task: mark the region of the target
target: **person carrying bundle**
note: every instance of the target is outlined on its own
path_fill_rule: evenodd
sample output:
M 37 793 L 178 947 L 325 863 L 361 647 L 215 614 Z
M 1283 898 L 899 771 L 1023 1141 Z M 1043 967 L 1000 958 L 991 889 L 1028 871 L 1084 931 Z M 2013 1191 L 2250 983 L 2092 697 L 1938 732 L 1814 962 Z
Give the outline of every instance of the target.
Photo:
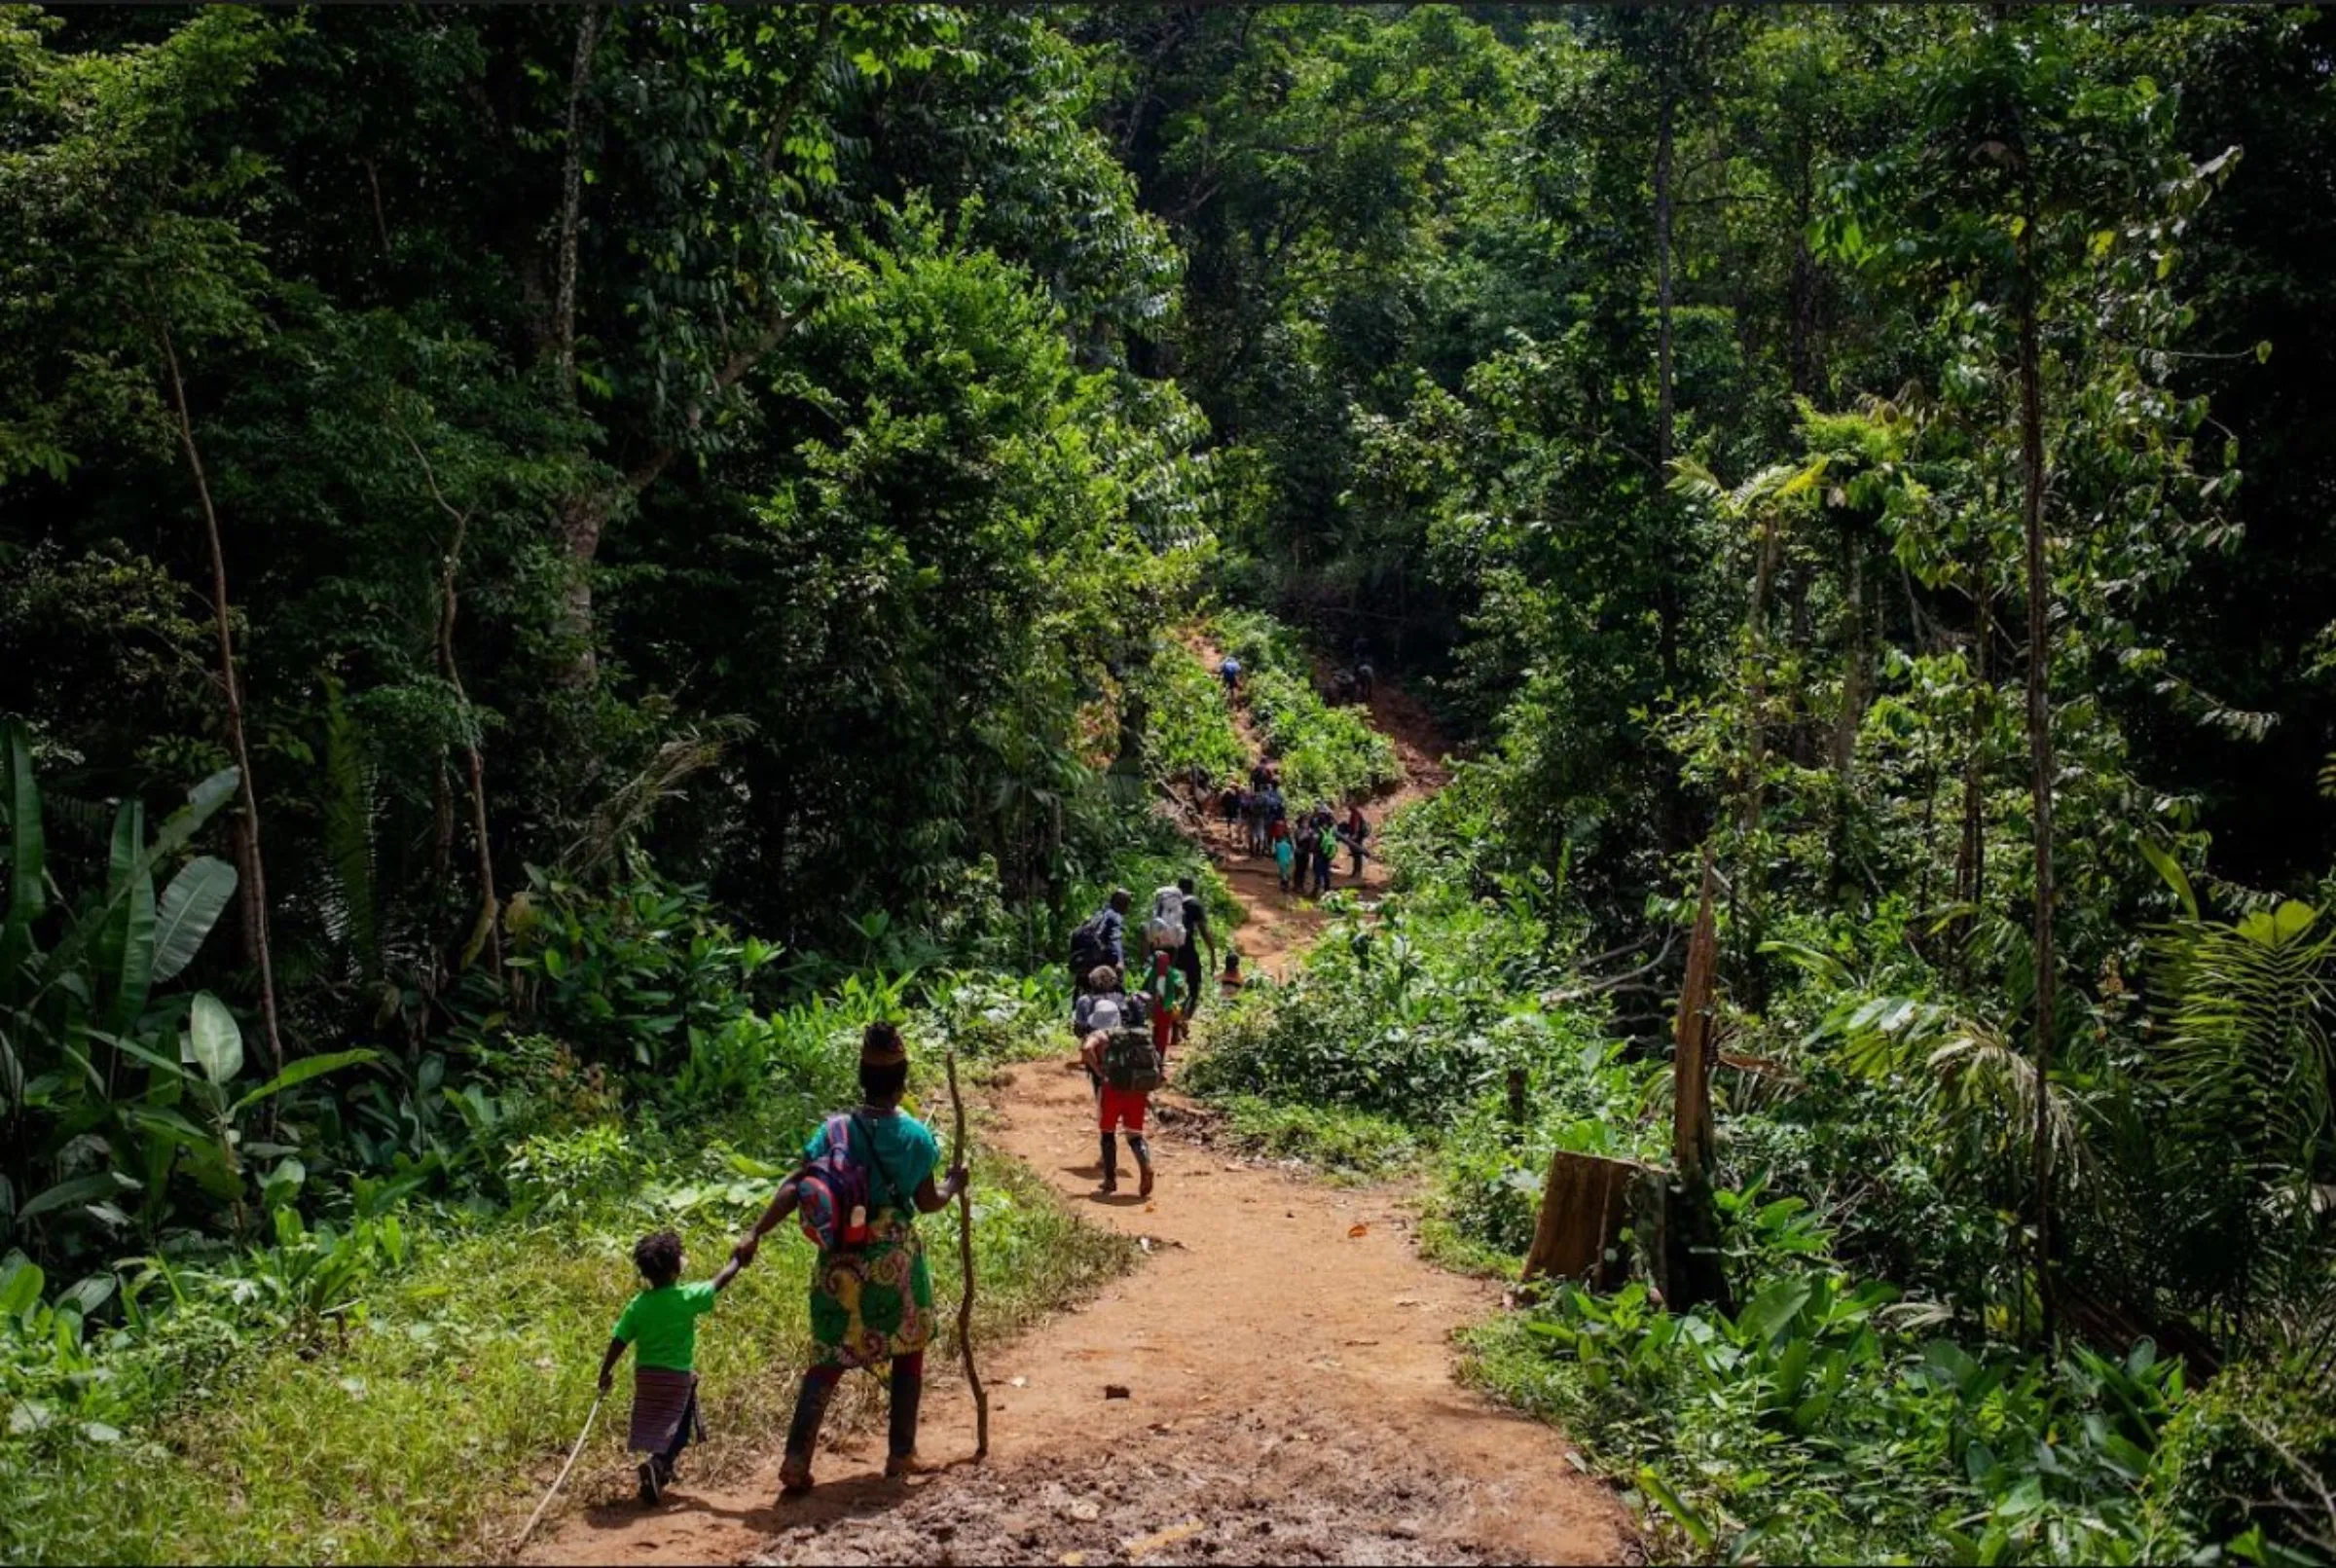
M 1093 1035 L 1110 1035 L 1123 1028 L 1145 1028 L 1148 1022 L 1144 998 L 1125 995 L 1119 972 L 1106 966 L 1094 969 L 1088 979 L 1086 992 L 1075 1003 L 1072 1029 L 1081 1047 L 1081 1061 L 1085 1061 L 1084 1045 Z M 1090 1063 L 1089 1072 L 1092 1088 L 1100 1095 L 1103 1080 Z
M 806 1146 L 804 1163 L 781 1185 L 768 1207 L 732 1251 L 738 1267 L 751 1264 L 764 1235 L 793 1214 L 820 1252 L 811 1278 L 809 1324 L 815 1348 L 798 1396 L 780 1473 L 782 1498 L 809 1491 L 818 1434 L 833 1392 L 849 1368 L 891 1364 L 891 1395 L 887 1477 L 907 1476 L 920 1468 L 915 1450 L 925 1351 L 935 1328 L 931 1278 L 913 1219 L 944 1209 L 968 1183 L 962 1164 L 934 1184 L 940 1147 L 929 1126 L 899 1110 L 908 1077 L 908 1057 L 897 1026 L 877 1022 L 865 1030 L 858 1068 L 863 1102 L 855 1110 L 830 1116 Z

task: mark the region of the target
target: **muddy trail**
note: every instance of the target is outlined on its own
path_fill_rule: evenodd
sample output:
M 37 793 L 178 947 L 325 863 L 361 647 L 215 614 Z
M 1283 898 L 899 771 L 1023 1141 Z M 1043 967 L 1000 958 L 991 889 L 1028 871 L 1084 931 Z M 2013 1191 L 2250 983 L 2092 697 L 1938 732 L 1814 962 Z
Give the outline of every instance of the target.
M 983 1360 L 992 1411 L 990 1459 L 972 1464 L 972 1402 L 936 1345 L 920 1443 L 932 1474 L 884 1480 L 881 1432 L 869 1420 L 831 1421 L 809 1497 L 776 1501 L 778 1453 L 676 1488 L 658 1510 L 641 1510 L 614 1476 L 540 1537 L 527 1559 L 541 1562 L 1061 1564 L 1620 1562 L 1637 1555 L 1628 1516 L 1611 1492 L 1586 1476 L 1557 1432 L 1493 1406 L 1455 1381 L 1451 1334 L 1496 1305 L 1495 1287 L 1433 1268 L 1415 1251 L 1415 1193 L 1406 1186 L 1336 1187 L 1218 1147 L 1208 1114 L 1170 1091 L 1154 1099 L 1154 1195 L 1101 1197 L 1092 1104 L 1084 1077 L 1068 1055 L 1007 1069 L 984 1086 L 983 1136 L 1046 1179 L 1088 1219 L 1139 1239 L 1147 1258 L 1135 1272 Z M 1201 829 L 1247 913 L 1234 935 L 1253 966 L 1280 974 L 1322 923 L 1311 902 L 1282 899 L 1269 860 L 1249 861 L 1222 823 Z M 1406 778 L 1374 811 L 1442 784 L 1432 728 L 1401 692 L 1382 687 L 1373 715 L 1398 741 Z M 1364 888 L 1383 887 L 1385 871 L 1371 864 Z

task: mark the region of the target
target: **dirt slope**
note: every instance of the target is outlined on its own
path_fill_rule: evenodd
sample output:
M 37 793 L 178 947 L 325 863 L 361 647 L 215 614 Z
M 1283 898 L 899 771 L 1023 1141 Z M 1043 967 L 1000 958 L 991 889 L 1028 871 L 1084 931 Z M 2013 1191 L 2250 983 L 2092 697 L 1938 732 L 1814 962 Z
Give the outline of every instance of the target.
M 567 1515 L 529 1555 L 539 1562 L 1006 1563 L 1299 1563 L 1616 1562 L 1636 1554 L 1627 1516 L 1610 1492 L 1580 1474 L 1563 1440 L 1551 1429 L 1496 1409 L 1453 1382 L 1450 1333 L 1493 1305 L 1493 1288 L 1433 1269 L 1415 1255 L 1411 1194 L 1399 1188 L 1334 1188 L 1210 1149 L 1203 1120 L 1166 1095 L 1152 1141 L 1160 1183 L 1152 1199 L 1096 1196 L 1097 1150 L 1086 1080 L 1067 1059 L 1021 1066 L 989 1086 L 986 1136 L 1046 1178 L 1095 1221 L 1143 1239 L 1150 1259 L 1139 1272 L 986 1361 L 992 1406 L 992 1457 L 973 1467 L 971 1403 L 953 1375 L 930 1389 L 922 1447 L 940 1472 L 904 1482 L 882 1479 L 880 1433 L 839 1433 L 823 1447 L 812 1497 L 777 1504 L 775 1453 L 734 1485 L 684 1486 L 655 1513 L 609 1501 Z M 1210 845 L 1251 912 L 1237 938 L 1256 964 L 1276 971 L 1321 922 L 1309 904 L 1283 902 L 1271 875 L 1214 833 Z M 1407 792 L 1435 786 L 1429 748 L 1406 746 Z

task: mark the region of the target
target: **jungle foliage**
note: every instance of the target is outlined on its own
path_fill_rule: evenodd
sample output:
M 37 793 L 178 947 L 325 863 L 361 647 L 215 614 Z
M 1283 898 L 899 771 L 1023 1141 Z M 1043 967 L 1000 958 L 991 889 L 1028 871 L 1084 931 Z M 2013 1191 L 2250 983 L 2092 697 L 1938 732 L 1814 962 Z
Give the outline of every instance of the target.
M 1358 795 L 1395 777 L 1388 745 L 1317 677 L 1355 647 L 1433 701 L 1465 761 L 1449 789 L 1385 827 L 1402 893 L 1341 920 L 1302 975 L 1225 1009 L 1207 1059 L 1246 1137 L 1363 1172 L 1431 1161 L 1448 1256 L 1512 1267 L 1551 1151 L 1658 1155 L 1683 926 L 1707 853 L 1722 885 L 1720 1164 L 1736 1310 L 1556 1290 L 1482 1341 L 1486 1380 L 1571 1424 L 1696 1556 L 1909 1554 L 1979 1561 L 2334 1553 L 2331 988 L 2336 982 L 2336 415 L 2330 415 L 2336 20 L 2278 7 L 915 6 L 10 10 L 0 22 L 0 1555 L 320 1554 L 299 1501 L 336 1488 L 292 1461 L 243 1528 L 204 1505 L 188 1411 L 217 1394 L 259 1430 L 333 1410 L 354 1451 L 383 1440 L 362 1403 L 411 1366 L 370 1340 L 345 1375 L 319 1346 L 371 1318 L 416 1345 L 505 1331 L 423 1295 L 501 1236 L 569 1288 L 560 1248 L 612 1246 L 634 1207 L 748 1179 L 693 1143 L 783 1144 L 842 1089 L 852 1024 L 899 1012 L 1003 1052 L 1052 1008 L 1062 937 L 1108 891 L 1197 868 L 1151 806 L 1162 784 L 1240 767 L 1240 736 L 1193 640 L 1242 656 L 1254 722 L 1298 795 Z M 347 1554 L 449 1550 L 498 1502 L 470 1487 L 411 1529 L 370 1513 Z M 549 1405 L 499 1383 L 465 1459 L 540 1448 Z M 135 1466 L 168 1468 L 177 1530 L 102 1513 Z M 994 1244 L 1101 1266 L 1035 1207 Z

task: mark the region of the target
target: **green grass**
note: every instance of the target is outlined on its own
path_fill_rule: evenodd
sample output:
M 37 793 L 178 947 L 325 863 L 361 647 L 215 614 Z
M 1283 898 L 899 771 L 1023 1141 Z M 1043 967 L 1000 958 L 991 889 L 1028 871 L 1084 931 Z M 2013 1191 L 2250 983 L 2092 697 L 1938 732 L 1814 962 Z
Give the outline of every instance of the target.
M 690 1276 L 710 1275 L 760 1200 L 748 1193 L 670 1185 L 704 1173 L 670 1165 L 630 1192 L 599 1198 L 552 1222 L 439 1221 L 422 1231 L 412 1266 L 376 1286 L 344 1331 L 249 1351 L 195 1387 L 155 1426 L 104 1446 L 68 1432 L 0 1448 L 0 1559 L 15 1562 L 250 1560 L 430 1560 L 491 1556 L 526 1517 L 584 1421 L 608 1327 L 635 1287 L 629 1249 L 640 1233 L 670 1222 L 684 1236 Z M 711 1443 L 696 1471 L 732 1465 L 777 1442 L 789 1412 L 805 1331 L 810 1248 L 790 1226 L 776 1234 L 700 1331 L 700 1363 Z M 977 1343 L 997 1342 L 1132 1263 L 1125 1240 L 1078 1222 L 1018 1162 L 976 1159 Z M 625 1372 L 568 1486 L 586 1496 L 624 1471 Z M 953 1324 L 960 1284 L 954 1225 L 944 1214 L 923 1222 L 942 1315 Z
M 1334 1176 L 1363 1181 L 1386 1180 L 1412 1170 L 1424 1151 L 1418 1137 L 1399 1123 L 1369 1113 L 1335 1108 L 1315 1108 L 1240 1095 L 1223 1101 L 1229 1134 L 1243 1149 L 1271 1157 L 1299 1159 Z

